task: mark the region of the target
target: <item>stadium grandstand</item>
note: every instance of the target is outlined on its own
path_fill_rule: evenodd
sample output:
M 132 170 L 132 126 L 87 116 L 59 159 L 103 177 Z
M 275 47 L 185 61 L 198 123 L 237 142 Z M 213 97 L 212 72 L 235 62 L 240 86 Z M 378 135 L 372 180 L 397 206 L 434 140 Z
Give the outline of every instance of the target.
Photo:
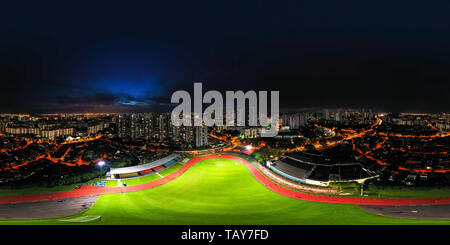
M 323 186 L 328 186 L 332 182 L 353 182 L 351 181 L 361 182 L 367 179 L 375 177 L 369 172 L 359 163 L 346 163 L 338 164 L 334 163 L 329 159 L 322 155 L 300 152 L 290 154 L 286 154 L 276 161 L 268 164 L 269 169 L 281 176 L 293 181 L 305 184 L 309 184 Z
M 109 173 L 112 179 L 119 179 L 136 177 L 140 176 L 147 175 L 158 172 L 167 168 L 180 161 L 181 155 L 174 153 L 170 155 L 152 162 L 130 167 L 116 168 L 111 168 Z

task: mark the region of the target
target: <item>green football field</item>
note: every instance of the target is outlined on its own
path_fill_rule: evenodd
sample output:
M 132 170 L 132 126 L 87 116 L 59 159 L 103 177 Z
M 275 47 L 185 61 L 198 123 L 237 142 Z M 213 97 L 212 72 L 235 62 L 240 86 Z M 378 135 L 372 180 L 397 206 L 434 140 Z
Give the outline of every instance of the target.
M 157 225 L 172 224 L 300 224 L 305 225 L 316 224 L 450 224 L 450 220 L 445 221 L 421 220 L 404 219 L 379 216 L 366 212 L 357 206 L 351 205 L 316 203 L 297 200 L 282 196 L 267 189 L 254 178 L 244 165 L 231 160 L 219 159 L 209 159 L 196 164 L 180 177 L 164 185 L 151 189 L 138 192 L 104 195 L 86 212 L 68 217 L 51 219 L 19 221 L 0 221 L 0 224 L 153 224 Z M 78 222 L 92 220 L 100 215 L 102 220 L 93 222 Z

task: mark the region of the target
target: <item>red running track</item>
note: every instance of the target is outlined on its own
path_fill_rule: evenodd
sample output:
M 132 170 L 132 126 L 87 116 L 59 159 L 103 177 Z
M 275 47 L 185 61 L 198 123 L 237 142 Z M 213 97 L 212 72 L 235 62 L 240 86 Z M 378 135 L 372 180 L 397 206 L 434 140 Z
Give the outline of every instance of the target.
M 307 201 L 327 203 L 366 205 L 422 205 L 445 204 L 450 204 L 450 197 L 438 198 L 401 198 L 393 199 L 371 198 L 346 197 L 318 195 L 299 192 L 284 187 L 272 181 L 266 177 L 251 163 L 237 156 L 221 154 L 204 156 L 192 158 L 189 162 L 173 173 L 163 178 L 150 182 L 134 186 L 118 187 L 105 187 L 85 186 L 82 188 L 69 191 L 43 194 L 37 194 L 18 196 L 0 197 L 0 204 L 9 203 L 16 203 L 31 202 L 60 199 L 94 195 L 131 192 L 140 191 L 153 188 L 164 184 L 175 179 L 184 173 L 192 166 L 198 162 L 208 159 L 218 158 L 229 159 L 239 162 L 246 166 L 256 179 L 267 188 L 279 194 L 292 198 Z

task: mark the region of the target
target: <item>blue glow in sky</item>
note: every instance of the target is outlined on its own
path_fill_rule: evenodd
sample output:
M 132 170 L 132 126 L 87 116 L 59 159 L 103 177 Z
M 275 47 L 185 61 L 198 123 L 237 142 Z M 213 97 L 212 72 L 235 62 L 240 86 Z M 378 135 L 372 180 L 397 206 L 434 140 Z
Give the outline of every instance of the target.
M 164 91 L 162 87 L 155 78 L 148 77 L 140 78 L 121 78 L 114 77 L 110 78 L 104 78 L 92 84 L 92 87 L 98 92 L 110 93 L 118 95 L 124 95 L 136 98 L 137 99 L 152 98 L 162 96 Z

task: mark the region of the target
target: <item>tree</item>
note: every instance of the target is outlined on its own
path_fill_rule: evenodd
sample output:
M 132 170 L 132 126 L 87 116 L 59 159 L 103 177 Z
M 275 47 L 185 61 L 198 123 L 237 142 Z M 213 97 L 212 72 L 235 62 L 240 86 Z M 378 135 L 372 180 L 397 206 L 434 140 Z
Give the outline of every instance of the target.
M 262 152 L 258 152 L 256 153 L 254 158 L 259 162 L 265 162 L 265 160 L 264 156 Z

